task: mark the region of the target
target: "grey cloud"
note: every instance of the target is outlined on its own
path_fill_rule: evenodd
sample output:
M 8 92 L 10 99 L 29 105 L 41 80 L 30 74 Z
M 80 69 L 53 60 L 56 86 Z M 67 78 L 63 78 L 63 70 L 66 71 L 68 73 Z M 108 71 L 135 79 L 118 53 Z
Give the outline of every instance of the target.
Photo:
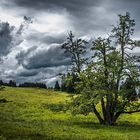
M 103 32 L 108 33 L 109 31 L 109 26 L 113 24 L 114 23 L 113 21 L 117 19 L 117 14 L 119 14 L 123 12 L 131 12 L 135 19 L 136 19 L 137 23 L 140 23 L 139 17 L 139 13 L 140 1 L 138 0 L 104 0 L 59 0 L 61 1 L 55 0 L 12 0 L 9 2 L 6 0 L 8 4 L 5 4 L 5 7 L 9 7 L 11 4 L 13 8 L 15 4 L 15 7 L 19 7 L 25 9 L 26 9 L 27 13 L 30 13 L 30 17 L 32 15 L 36 15 L 35 17 L 40 15 L 40 11 L 48 12 L 53 13 L 51 12 L 56 12 L 63 15 L 65 11 L 69 13 L 69 17 L 68 17 L 70 21 L 73 25 L 75 30 L 83 35 L 83 34 L 87 34 L 91 33 L 95 35 L 99 33 L 102 34 Z M 140 26 L 136 24 L 138 29 Z M 32 8 L 33 12 L 30 12 Z M 65 29 L 68 30 L 70 29 Z
M 24 65 L 24 61 L 29 58 L 26 57 L 29 57 L 33 51 L 34 52 L 37 48 L 39 46 L 32 46 L 32 47 L 25 51 L 22 51 L 16 55 L 16 58 L 18 61 L 19 66 L 20 64 Z
M 134 17 L 135 18 L 137 23 L 140 23 L 139 16 L 139 11 L 140 1 L 138 0 L 104 0 L 68 0 L 60 0 L 62 1 L 54 0 L 11 0 L 12 5 L 15 4 L 15 6 L 20 7 L 26 9 L 26 11 L 31 11 L 31 9 L 35 12 L 30 12 L 30 15 L 35 15 L 35 17 L 40 15 L 40 11 L 42 11 L 50 13 L 55 12 L 63 15 L 66 12 L 69 16 L 68 15 L 69 20 L 74 27 L 74 30 L 80 34 L 84 35 L 85 34 L 90 34 L 94 35 L 98 34 L 108 33 L 110 30 L 109 26 L 113 24 L 117 19 L 117 14 L 119 14 L 123 12 L 131 12 Z M 136 24 L 138 29 L 140 26 Z M 70 29 L 65 29 L 68 30 Z
M 67 66 L 61 66 L 57 67 L 51 67 L 47 68 L 33 69 L 34 70 L 28 69 L 23 69 L 22 71 L 18 71 L 20 72 L 12 78 L 17 82 L 19 83 L 28 82 L 26 81 L 31 82 L 41 82 L 46 83 L 47 86 L 54 86 L 54 84 L 56 80 L 60 80 L 60 77 L 57 75 L 60 73 L 65 73 L 67 69 Z M 6 77 L 9 79 L 13 77 L 9 77 L 10 76 Z
M 31 70 L 27 71 L 29 70 L 26 70 L 21 72 L 16 76 L 27 77 L 36 76 L 38 73 L 38 71 Z
M 5 56 L 6 56 L 13 50 L 11 49 L 21 44 L 23 41 L 24 40 L 22 34 L 25 26 L 28 26 L 23 24 L 23 23 L 27 24 L 25 22 L 21 23 L 21 24 L 19 28 L 14 27 L 16 26 L 11 26 L 8 22 L 4 22 L 0 21 L 0 57 Z
M 113 0 L 108 0 L 108 4 L 107 2 L 106 7 L 107 11 L 114 11 L 112 12 L 114 15 L 117 14 L 115 15 L 120 14 L 127 12 L 130 12 L 132 18 L 134 18 L 136 22 L 136 33 L 138 29 L 139 31 L 140 25 L 139 10 L 140 5 L 140 1 L 138 0 L 122 0 L 124 1 L 120 0 L 115 0 L 111 1 Z
M 60 45 L 59 45 L 54 44 L 49 46 L 49 49 L 41 49 L 35 52 L 34 53 L 35 49 L 34 51 L 30 51 L 34 48 L 32 48 L 28 51 L 25 52 L 25 51 L 20 52 L 16 57 L 19 63 L 20 64 L 21 64 L 27 69 L 38 69 L 44 67 L 52 67 L 65 65 L 69 65 L 71 64 L 70 57 L 66 54 L 64 52 L 61 48 Z M 33 52 L 33 56 L 32 54 Z
M 41 43 L 41 44 L 45 43 L 43 44 L 52 44 L 56 43 L 60 44 L 64 42 L 66 37 L 65 36 L 65 35 L 61 33 L 62 34 L 59 34 L 55 33 L 57 34 L 43 33 L 39 32 L 35 31 L 33 32 L 25 39 L 30 40 L 31 40 L 35 42 L 36 41 Z
M 137 20 L 139 19 L 139 13 L 140 1 L 138 0 L 104 0 L 106 1 L 100 0 L 68 0 L 70 1 L 64 0 L 59 1 L 57 0 L 14 0 L 15 4 L 18 6 L 23 7 L 29 9 L 34 9 L 34 11 L 37 11 L 33 13 L 38 13 L 38 10 L 47 11 L 45 12 L 51 11 L 55 11 L 58 13 L 63 14 L 64 12 L 64 8 L 70 14 L 69 18 L 72 22 L 75 28 L 75 30 L 78 30 L 78 32 L 85 33 L 93 31 L 103 31 L 107 32 L 107 29 L 105 28 L 109 28 L 109 25 L 112 25 L 114 18 L 116 21 L 117 15 L 123 12 L 131 12 Z M 136 22 L 140 22 L 140 21 L 138 21 Z
M 12 32 L 14 29 L 14 27 L 9 25 L 9 23 L 5 22 L 0 22 L 0 56 L 4 56 L 8 54 L 9 53 L 12 46 L 12 44 L 11 44 L 13 39 Z
M 40 10 L 42 9 L 49 10 L 47 9 L 52 9 L 65 8 L 69 10 L 74 12 L 75 11 L 83 10 L 88 7 L 92 6 L 96 6 L 100 4 L 101 0 L 85 0 L 87 1 L 83 0 L 68 0 L 70 1 L 64 0 L 59 1 L 57 0 L 14 0 L 14 1 L 18 6 L 31 8 Z
M 91 30 L 91 27 L 96 30 L 98 29 L 102 30 L 103 29 L 102 26 L 103 21 L 100 21 L 98 20 L 99 16 L 97 16 L 96 8 L 102 6 L 102 5 L 104 1 L 102 0 L 68 0 L 70 1 L 64 0 L 59 1 L 57 0 L 12 0 L 15 2 L 16 6 L 21 6 L 19 7 L 26 8 L 28 12 L 29 11 L 32 9 L 34 12 L 30 12 L 30 16 L 31 15 L 39 16 L 39 11 L 49 12 L 52 13 L 52 12 L 62 14 L 68 13 L 68 16 L 69 20 L 74 27 L 77 31 L 82 33 L 85 32 L 90 32 L 87 30 Z M 99 24 L 95 23 L 98 21 L 101 23 Z M 71 29 L 67 29 L 65 30 L 69 30 Z M 104 22 L 105 24 L 105 21 Z

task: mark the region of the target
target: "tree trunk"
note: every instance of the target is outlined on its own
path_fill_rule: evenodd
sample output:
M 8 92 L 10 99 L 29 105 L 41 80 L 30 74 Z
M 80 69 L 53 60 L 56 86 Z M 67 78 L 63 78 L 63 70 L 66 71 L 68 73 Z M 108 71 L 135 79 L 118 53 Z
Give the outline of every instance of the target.
M 94 104 L 92 104 L 93 111 L 99 121 L 100 124 L 104 124 L 104 120 L 103 119 L 97 110 Z

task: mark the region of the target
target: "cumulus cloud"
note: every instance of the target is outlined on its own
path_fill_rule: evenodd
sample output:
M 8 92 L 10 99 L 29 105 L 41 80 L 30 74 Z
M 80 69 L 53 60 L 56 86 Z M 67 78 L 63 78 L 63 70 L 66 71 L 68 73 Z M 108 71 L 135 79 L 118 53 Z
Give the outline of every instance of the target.
M 12 44 L 11 45 L 13 38 L 12 33 L 14 29 L 14 27 L 9 25 L 9 23 L 5 22 L 0 22 L 0 56 L 4 56 L 8 54 L 11 48 Z
M 32 33 L 30 33 L 30 35 L 25 39 L 30 40 L 33 42 L 38 42 L 42 44 L 55 44 L 53 43 L 59 44 L 63 43 L 65 41 L 66 35 L 63 33 L 54 33 L 56 34 L 52 33 L 44 32 L 32 31 Z
M 16 75 L 22 77 L 27 77 L 36 76 L 38 73 L 38 71 L 33 70 L 27 71 L 29 70 L 26 70 L 22 71 L 18 74 Z
M 48 48 L 44 48 L 38 49 L 34 47 L 33 47 L 26 51 L 21 51 L 16 57 L 19 63 L 20 64 L 21 64 L 27 69 L 36 69 L 44 67 L 56 67 L 64 65 L 66 65 L 66 66 L 71 64 L 70 57 L 69 55 L 65 54 L 63 50 L 61 49 L 60 45 L 56 44 L 51 44 Z
M 16 47 L 18 45 L 24 40 L 22 34 L 24 30 L 25 27 L 29 25 L 29 23 L 26 19 L 26 21 L 24 20 L 19 27 L 19 28 L 14 27 L 16 26 L 12 26 L 7 22 L 1 22 L 0 20 L 0 57 L 8 55 L 13 47 Z

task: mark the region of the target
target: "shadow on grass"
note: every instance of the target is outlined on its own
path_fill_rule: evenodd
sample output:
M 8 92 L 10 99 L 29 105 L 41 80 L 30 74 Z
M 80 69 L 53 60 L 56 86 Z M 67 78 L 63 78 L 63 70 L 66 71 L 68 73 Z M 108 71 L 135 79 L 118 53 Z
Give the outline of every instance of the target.
M 120 132 L 124 133 L 133 132 L 140 131 L 140 124 L 135 124 L 125 121 L 126 122 L 122 122 L 112 126 L 106 125 L 102 125 L 98 123 L 96 123 L 92 121 L 81 121 L 69 120 L 71 121 L 65 120 L 56 119 L 50 119 L 52 120 L 48 120 L 56 125 L 64 125 L 71 126 L 75 125 L 82 128 L 97 130 L 97 129 L 100 130 L 111 131 L 109 130 L 114 131 L 116 131 L 122 133 Z
M 75 122 L 74 124 L 79 126 L 83 128 L 94 129 L 103 129 L 107 131 L 111 131 L 109 130 L 114 131 L 116 131 L 124 133 L 133 132 L 140 131 L 140 126 L 139 124 L 135 124 L 128 122 L 124 121 L 126 122 L 122 122 L 117 124 L 113 126 L 106 125 L 102 125 L 98 123 L 90 122 Z
M 11 102 L 13 101 L 9 101 L 5 99 L 0 99 L 0 103 L 6 103 Z

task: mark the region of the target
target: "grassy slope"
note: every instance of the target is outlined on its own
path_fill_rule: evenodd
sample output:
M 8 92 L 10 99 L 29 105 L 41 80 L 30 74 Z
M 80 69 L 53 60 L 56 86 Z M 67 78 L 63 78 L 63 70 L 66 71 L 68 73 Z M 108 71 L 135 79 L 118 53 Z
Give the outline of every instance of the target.
M 139 113 L 131 115 L 123 116 L 120 118 L 118 126 L 102 126 L 97 123 L 96 117 L 92 114 L 85 117 L 81 115 L 74 117 L 69 113 L 62 113 L 64 112 L 55 113 L 45 108 L 43 104 L 50 103 L 56 103 L 64 101 L 68 99 L 68 95 L 64 93 L 51 91 L 51 90 L 36 89 L 28 88 L 14 88 L 6 87 L 5 91 L 0 91 L 0 99 L 4 98 L 11 102 L 4 103 L 0 103 L 0 140 L 46 140 L 69 140 L 67 139 L 74 140 L 131 140 L 140 140 L 140 115 Z

